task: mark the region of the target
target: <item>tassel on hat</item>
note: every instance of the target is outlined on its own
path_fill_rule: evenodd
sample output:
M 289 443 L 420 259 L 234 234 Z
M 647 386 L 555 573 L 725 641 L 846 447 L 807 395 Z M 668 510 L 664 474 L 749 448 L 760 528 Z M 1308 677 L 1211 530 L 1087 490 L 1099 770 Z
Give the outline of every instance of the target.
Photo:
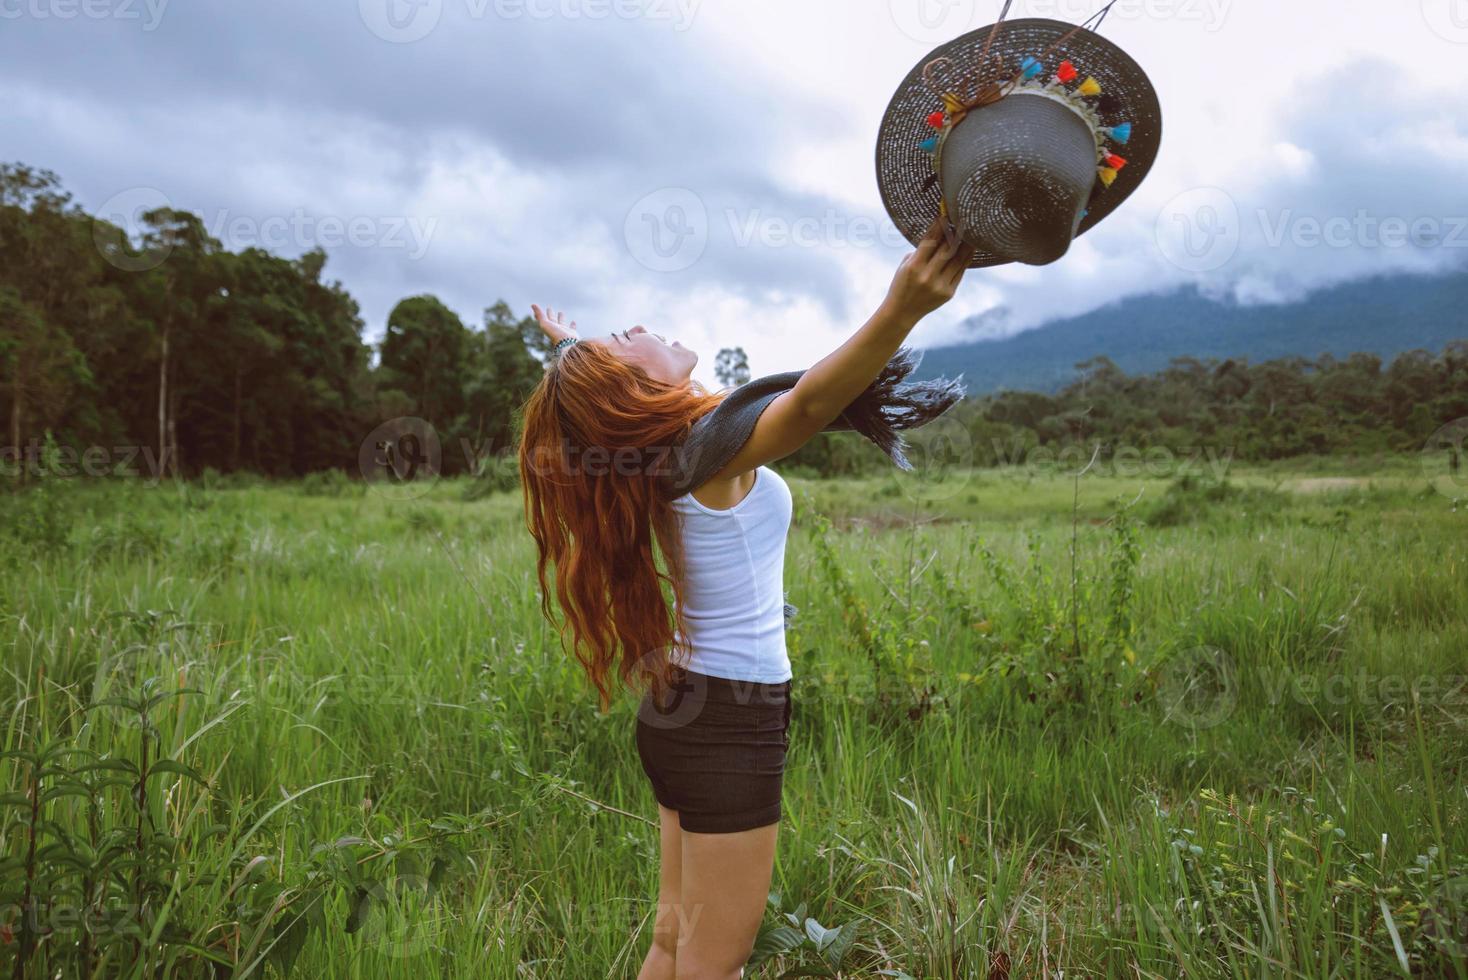
M 1127 160 L 1115 154 L 1108 154 L 1105 159 L 1105 165 L 1110 168 L 1118 171 L 1127 165 Z
M 927 117 L 927 124 L 934 129 L 940 129 L 943 127 L 946 117 L 945 113 L 941 111 L 936 111 Z
M 1087 97 L 1100 95 L 1102 91 L 1102 87 L 1098 81 L 1093 77 L 1088 77 L 1079 87 L 1077 90 L 1080 94 Z
M 1071 61 L 1067 60 L 1060 64 L 1055 75 L 1057 81 L 1067 84 L 1073 81 L 1078 77 L 1079 73 L 1077 69 Z
M 919 144 L 920 149 L 930 154 L 935 152 L 937 147 L 938 141 L 937 137 L 930 137 Z
M 1021 75 L 1023 79 L 1028 80 L 1033 79 L 1039 75 L 1043 69 L 1042 63 L 1033 57 L 1028 57 L 1021 63 Z
M 1109 188 L 1114 182 L 1118 175 L 1118 171 L 1110 167 L 1102 167 L 1098 169 L 1099 177 L 1103 185 Z
M 1124 145 L 1128 143 L 1132 130 L 1132 124 L 1129 122 L 1125 122 L 1113 127 L 1103 130 L 1110 139 L 1115 142 Z

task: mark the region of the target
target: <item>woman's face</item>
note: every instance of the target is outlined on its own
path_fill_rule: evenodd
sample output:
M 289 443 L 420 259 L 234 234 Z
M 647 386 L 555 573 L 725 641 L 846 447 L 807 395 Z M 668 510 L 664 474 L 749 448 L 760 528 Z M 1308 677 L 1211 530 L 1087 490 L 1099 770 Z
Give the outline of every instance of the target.
M 698 359 L 697 353 L 684 347 L 677 341 L 669 343 L 661 336 L 650 331 L 640 324 L 627 330 L 597 338 L 617 356 L 627 363 L 640 368 L 652 379 L 671 385 L 677 385 L 687 382 Z

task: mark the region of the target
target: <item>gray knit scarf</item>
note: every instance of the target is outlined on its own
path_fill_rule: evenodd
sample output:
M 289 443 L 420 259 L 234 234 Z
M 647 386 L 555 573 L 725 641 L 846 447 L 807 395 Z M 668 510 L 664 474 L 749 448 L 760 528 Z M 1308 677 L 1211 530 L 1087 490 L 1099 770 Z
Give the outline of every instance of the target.
M 940 416 L 966 395 L 962 380 L 939 379 L 917 382 L 904 381 L 921 361 L 921 353 L 901 347 L 873 382 L 824 431 L 856 431 L 876 445 L 902 470 L 912 470 L 900 431 L 916 429 Z M 662 475 L 661 488 L 667 499 L 677 498 L 704 484 L 728 464 L 749 439 L 763 410 L 778 396 L 793 388 L 805 371 L 793 371 L 761 377 L 734 389 L 715 409 L 694 423 L 686 440 L 674 450 L 674 464 Z

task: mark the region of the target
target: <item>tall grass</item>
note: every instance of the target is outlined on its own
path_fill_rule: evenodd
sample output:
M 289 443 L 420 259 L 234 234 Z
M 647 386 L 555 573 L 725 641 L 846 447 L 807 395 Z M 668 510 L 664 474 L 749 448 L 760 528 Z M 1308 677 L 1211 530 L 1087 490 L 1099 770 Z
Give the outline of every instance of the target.
M 903 479 L 794 483 L 798 502 L 788 566 L 795 710 L 776 882 L 754 976 L 1047 977 L 1468 977 L 1468 741 L 1466 516 L 1403 469 L 1365 489 L 1299 494 L 1269 470 L 1237 473 L 1231 486 L 1134 478 L 975 472 L 934 500 L 913 499 Z M 603 977 L 632 975 L 651 936 L 657 853 L 653 800 L 633 752 L 630 700 L 604 715 L 540 616 L 516 495 L 446 482 L 418 500 L 393 502 L 340 480 L 274 487 L 217 480 L 184 486 L 56 485 L 4 502 L 0 637 L 4 643 L 0 967 L 17 976 Z

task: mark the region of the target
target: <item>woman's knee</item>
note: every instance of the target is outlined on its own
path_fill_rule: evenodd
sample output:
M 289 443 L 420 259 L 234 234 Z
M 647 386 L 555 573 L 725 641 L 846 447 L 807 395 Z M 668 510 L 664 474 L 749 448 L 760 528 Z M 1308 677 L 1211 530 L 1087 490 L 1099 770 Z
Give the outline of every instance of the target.
M 694 947 L 684 946 L 677 961 L 675 975 L 678 980 L 736 980 L 743 975 L 743 968 L 753 948 L 752 941 L 747 947 L 741 943 L 710 949 L 705 946 Z
M 696 963 L 686 963 L 681 960 L 676 963 L 675 980 L 739 980 L 743 975 L 742 965 L 731 969 L 715 965 L 704 965 Z
M 653 930 L 653 946 L 671 958 L 675 958 L 679 949 L 686 941 L 681 925 L 681 908 L 677 903 L 660 902 L 655 916 Z
M 680 946 L 680 938 L 675 927 L 655 929 L 652 946 L 670 959 L 676 959 Z

